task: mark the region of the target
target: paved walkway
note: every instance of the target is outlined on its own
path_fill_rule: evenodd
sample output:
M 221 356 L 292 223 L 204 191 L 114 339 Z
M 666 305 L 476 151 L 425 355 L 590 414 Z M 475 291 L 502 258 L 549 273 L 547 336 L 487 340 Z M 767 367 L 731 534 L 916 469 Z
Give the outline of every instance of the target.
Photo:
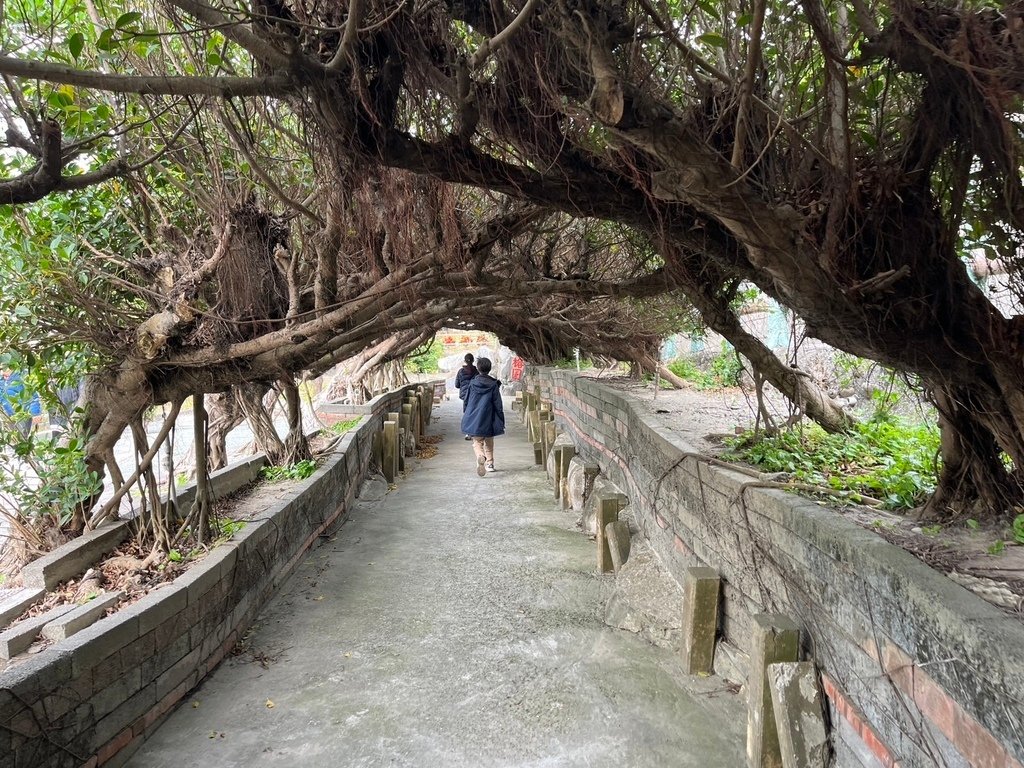
M 518 420 L 509 412 L 510 434 L 496 440 L 497 473 L 478 479 L 470 445 L 458 433 L 459 402 L 445 402 L 431 431 L 446 436 L 436 457 L 422 461 L 383 501 L 360 503 L 330 541 L 312 553 L 262 613 L 249 639 L 251 653 L 227 660 L 188 698 L 128 764 L 140 768 L 265 766 L 295 768 L 544 766 L 736 768 L 744 764 L 745 716 L 741 698 L 724 692 L 721 681 L 686 679 L 673 654 L 601 623 L 603 609 L 614 579 L 594 573 L 594 543 L 573 529 L 570 517 L 556 509 L 543 472 L 535 466 Z

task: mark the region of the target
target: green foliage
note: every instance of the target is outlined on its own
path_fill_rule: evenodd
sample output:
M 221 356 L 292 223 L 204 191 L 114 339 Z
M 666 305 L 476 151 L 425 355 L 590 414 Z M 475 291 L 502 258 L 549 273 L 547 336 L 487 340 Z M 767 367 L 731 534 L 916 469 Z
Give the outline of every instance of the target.
M 302 480 L 311 476 L 317 470 L 317 465 L 315 461 L 311 459 L 307 459 L 291 465 L 285 466 L 268 466 L 261 469 L 261 476 L 265 479 L 272 482 L 277 482 L 285 480 Z
M 942 530 L 942 526 L 938 524 L 933 524 L 935 525 L 923 526 L 921 530 L 923 534 L 927 535 L 932 536 L 938 535 Z
M 1006 546 L 1006 542 L 1002 540 L 998 540 L 986 549 L 987 553 L 991 555 L 1000 555 L 1004 553 Z
M 1013 539 L 1020 544 L 1024 544 L 1024 514 L 1019 514 L 1014 519 L 1012 525 Z
M 72 431 L 64 442 L 56 438 L 45 438 L 37 434 L 22 436 L 8 419 L 0 417 L 0 440 L 6 448 L 0 448 L 0 513 L 30 524 L 36 530 L 67 525 L 79 503 L 99 490 L 101 484 L 96 474 L 87 470 L 84 459 L 85 439 L 78 431 Z
M 749 462 L 771 472 L 784 472 L 803 482 L 878 498 L 890 509 L 907 509 L 920 505 L 935 488 L 937 471 L 938 430 L 935 426 L 905 422 L 891 415 L 862 423 L 848 434 L 828 434 L 815 424 L 769 436 L 762 436 L 754 443 L 749 433 L 734 442 L 728 457 Z
M 229 539 L 237 532 L 243 529 L 247 525 L 245 521 L 234 520 L 227 518 L 215 518 L 212 524 L 218 539 Z
M 723 342 L 721 353 L 711 361 L 706 371 L 701 369 L 693 362 L 686 358 L 680 358 L 667 365 L 670 371 L 681 378 L 694 383 L 700 389 L 713 389 L 738 386 L 743 369 L 743 365 L 737 354 L 727 342 Z
M 405 363 L 405 370 L 414 373 L 435 373 L 439 371 L 438 362 L 443 353 L 443 346 L 434 337 L 429 344 L 416 350 L 407 357 Z
M 869 373 L 874 363 L 859 357 L 842 352 L 837 352 L 834 356 L 833 360 L 836 382 L 843 389 L 851 387 L 859 380 L 865 378 Z
M 354 418 L 337 422 L 333 424 L 329 427 L 329 431 L 338 435 L 343 435 L 360 423 L 362 417 L 356 417 Z

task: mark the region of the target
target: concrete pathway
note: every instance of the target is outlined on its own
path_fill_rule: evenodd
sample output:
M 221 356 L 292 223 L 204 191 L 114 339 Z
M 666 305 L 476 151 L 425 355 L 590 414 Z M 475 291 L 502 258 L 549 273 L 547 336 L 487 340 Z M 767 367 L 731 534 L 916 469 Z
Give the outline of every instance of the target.
M 573 529 L 570 517 L 556 509 L 543 472 L 535 467 L 519 421 L 509 412 L 510 434 L 496 440 L 496 473 L 478 479 L 470 445 L 458 432 L 459 402 L 444 403 L 430 432 L 444 434 L 439 455 L 423 461 L 381 501 L 360 503 L 328 543 L 313 551 L 265 610 L 248 638 L 249 652 L 226 661 L 186 700 L 128 764 L 137 768 L 235 767 L 490 766 L 565 766 L 738 768 L 744 764 L 745 711 L 741 697 L 725 692 L 722 681 L 687 679 L 671 653 L 601 623 L 603 608 L 614 578 L 595 574 L 594 543 Z

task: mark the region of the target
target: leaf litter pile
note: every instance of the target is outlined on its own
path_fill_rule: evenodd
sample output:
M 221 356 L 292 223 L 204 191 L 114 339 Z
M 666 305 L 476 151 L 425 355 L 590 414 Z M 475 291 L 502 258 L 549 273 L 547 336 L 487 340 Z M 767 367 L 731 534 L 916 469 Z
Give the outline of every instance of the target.
M 424 435 L 420 440 L 416 453 L 416 457 L 420 459 L 427 459 L 435 457 L 439 450 L 437 446 L 443 439 L 443 435 Z

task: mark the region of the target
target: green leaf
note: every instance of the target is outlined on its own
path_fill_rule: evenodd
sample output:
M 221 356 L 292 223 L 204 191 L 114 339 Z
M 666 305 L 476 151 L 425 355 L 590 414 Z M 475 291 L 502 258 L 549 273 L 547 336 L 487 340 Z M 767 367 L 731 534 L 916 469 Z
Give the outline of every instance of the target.
M 725 48 L 727 44 L 726 40 L 722 35 L 715 33 L 707 33 L 700 35 L 698 39 L 709 45 L 721 48 Z
M 747 25 L 751 23 L 752 19 L 752 14 L 748 13 L 744 13 L 738 17 L 736 22 L 737 26 L 742 27 Z
M 73 58 L 78 59 L 84 48 L 85 38 L 83 34 L 77 31 L 68 38 L 68 49 Z
M 219 66 L 222 62 L 221 58 L 218 54 L 214 52 L 207 53 L 206 59 L 207 63 L 212 66 Z
M 103 30 L 97 38 L 97 48 L 102 51 L 110 51 L 114 46 L 113 37 L 115 30 L 107 28 Z
M 115 23 L 116 29 L 124 29 L 132 25 L 141 20 L 142 16 L 141 12 L 136 12 L 127 12 L 120 15 Z

